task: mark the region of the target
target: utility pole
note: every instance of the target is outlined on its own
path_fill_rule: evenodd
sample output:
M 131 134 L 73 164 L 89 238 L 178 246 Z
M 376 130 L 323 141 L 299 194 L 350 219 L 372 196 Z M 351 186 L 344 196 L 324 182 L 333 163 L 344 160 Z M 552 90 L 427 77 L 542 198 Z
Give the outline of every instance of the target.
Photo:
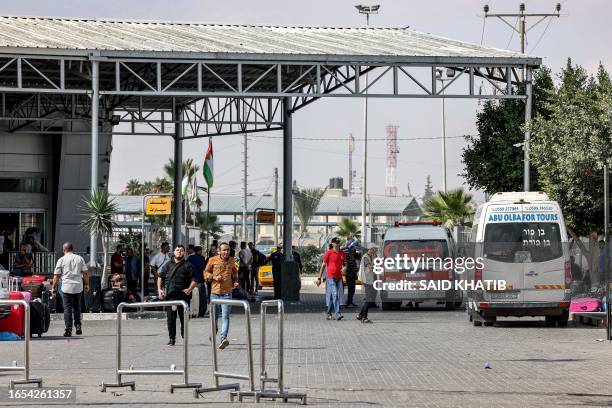
M 519 13 L 517 14 L 510 13 L 500 14 L 489 14 L 490 8 L 488 4 L 484 6 L 485 18 L 490 17 L 497 17 L 513 30 L 519 34 L 520 42 L 520 52 L 525 54 L 525 48 L 526 34 L 537 25 L 549 17 L 560 17 L 561 6 L 558 2 L 555 8 L 556 13 L 547 13 L 525 14 L 525 4 L 521 3 L 519 6 Z M 535 17 L 539 19 L 527 29 L 526 25 L 526 19 L 529 17 Z M 519 19 L 518 29 L 505 18 L 512 17 Z
M 368 142 L 367 144 L 368 134 L 368 75 L 366 71 L 365 78 L 365 83 L 364 113 L 364 129 L 363 152 L 363 166 L 362 170 L 363 174 L 362 189 L 362 206 L 361 229 L 362 244 L 366 245 L 367 229 L 367 214 L 366 210 L 367 192 L 367 150 Z M 363 5 L 356 5 L 355 7 L 360 14 L 366 14 L 366 26 L 369 26 L 369 20 L 370 14 L 377 14 L 380 7 L 380 5 L 365 6 Z
M 242 211 L 242 240 L 248 241 L 248 237 L 247 222 L 246 217 L 247 219 L 247 142 L 247 135 L 248 134 L 244 133 L 243 138 L 243 181 L 243 205 Z
M 277 245 L 278 243 L 278 168 L 274 168 L 273 174 L 274 184 L 274 209 L 275 213 L 274 222 L 274 244 Z
M 489 14 L 490 9 L 488 4 L 484 6 L 484 17 L 494 17 L 498 18 L 507 25 L 515 32 L 519 33 L 520 43 L 520 53 L 525 54 L 526 34 L 541 22 L 549 18 L 556 17 L 560 17 L 561 4 L 557 3 L 555 9 L 555 13 L 545 13 L 525 14 L 525 3 L 519 4 L 519 14 L 510 13 L 500 14 Z M 525 134 L 523 146 L 524 154 L 524 191 L 530 191 L 530 127 L 532 103 L 532 68 L 525 65 L 521 71 L 521 81 L 525 83 L 526 90 L 525 111 Z M 518 29 L 506 19 L 514 17 L 518 19 Z M 530 17 L 538 18 L 531 26 L 527 27 L 526 20 Z
M 355 140 L 352 134 L 349 134 L 348 142 L 348 154 L 349 152 L 348 161 L 349 172 L 348 179 L 348 195 L 351 196 L 353 192 L 353 175 L 352 156 L 355 149 L 354 144 Z

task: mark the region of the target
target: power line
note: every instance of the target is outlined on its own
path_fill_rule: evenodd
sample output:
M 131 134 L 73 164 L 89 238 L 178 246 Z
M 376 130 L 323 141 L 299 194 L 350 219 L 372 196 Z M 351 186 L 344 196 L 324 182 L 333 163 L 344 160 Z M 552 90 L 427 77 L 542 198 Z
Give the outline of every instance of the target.
M 554 19 L 549 19 L 549 20 L 544 30 L 541 34 L 533 48 L 528 52 L 531 53 L 536 49 L 540 42 L 543 38 L 547 31 L 553 20 Z
M 346 138 L 318 138 L 296 137 L 292 137 L 293 140 L 318 141 L 341 141 L 346 142 Z M 407 141 L 430 140 L 438 140 L 444 138 L 441 136 L 434 137 L 427 137 L 405 138 L 397 138 L 398 141 Z M 284 136 L 267 136 L 261 135 L 256 137 L 252 137 L 251 140 L 255 140 L 259 138 L 276 139 L 282 139 Z M 464 135 L 446 136 L 447 139 L 452 138 L 464 138 L 470 136 L 476 137 L 477 135 L 466 134 Z M 368 138 L 368 141 L 385 141 L 386 143 L 387 138 Z M 355 141 L 363 141 L 363 139 L 355 138 Z
M 508 49 L 516 31 L 516 27 L 518 22 L 519 22 L 519 18 L 518 15 L 513 26 L 514 29 L 512 30 L 511 35 L 507 43 L 506 48 L 507 49 Z

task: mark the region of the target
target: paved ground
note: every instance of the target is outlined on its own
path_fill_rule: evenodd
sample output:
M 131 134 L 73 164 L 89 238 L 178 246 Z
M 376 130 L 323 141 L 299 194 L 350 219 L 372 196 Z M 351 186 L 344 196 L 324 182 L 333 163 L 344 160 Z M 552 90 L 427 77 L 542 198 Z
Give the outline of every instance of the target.
M 604 330 L 584 327 L 549 328 L 536 321 L 515 321 L 499 324 L 495 327 L 472 327 L 463 311 L 449 312 L 436 308 L 387 312 L 372 311 L 373 325 L 364 325 L 355 320 L 355 312 L 348 311 L 344 322 L 326 321 L 322 312 L 322 295 L 307 287 L 303 306 L 293 305 L 286 317 L 286 385 L 307 392 L 309 405 L 344 407 L 394 406 L 437 407 L 485 407 L 612 406 L 612 344 L 596 341 L 604 335 Z M 115 325 L 113 321 L 87 321 L 83 336 L 68 341 L 60 336 L 63 330 L 61 321 L 54 321 L 48 335 L 32 342 L 32 375 L 43 377 L 46 386 L 76 385 L 78 406 L 172 406 L 178 404 L 202 404 L 231 407 L 226 393 L 215 393 L 196 400 L 190 391 L 182 390 L 170 395 L 168 387 L 169 382 L 180 382 L 180 377 L 136 376 L 136 392 L 118 388 L 101 394 L 100 383 L 114 380 Z M 167 368 L 174 362 L 180 367 L 180 347 L 168 347 L 164 320 L 149 319 L 125 321 L 124 362 L 137 368 Z M 208 319 L 193 319 L 190 328 L 191 380 L 212 384 Z M 246 373 L 245 316 L 237 311 L 232 316 L 231 346 L 219 353 L 223 369 Z M 3 341 L 0 345 L 1 364 L 21 359 L 21 343 Z M 256 312 L 252 318 L 256 352 L 259 346 L 259 316 Z M 271 343 L 270 372 L 275 372 L 274 348 Z M 0 373 L 0 385 L 8 382 L 9 374 Z M 0 401 L 0 406 L 15 405 Z M 256 353 L 256 371 L 260 367 Z M 273 334 L 275 325 L 271 324 L 269 330 Z M 483 368 L 487 362 L 492 369 Z

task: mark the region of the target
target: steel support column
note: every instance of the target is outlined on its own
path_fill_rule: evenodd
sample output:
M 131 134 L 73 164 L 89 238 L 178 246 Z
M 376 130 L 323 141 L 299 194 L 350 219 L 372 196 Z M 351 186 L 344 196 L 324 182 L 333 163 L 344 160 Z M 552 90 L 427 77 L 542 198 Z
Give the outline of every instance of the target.
M 285 261 L 293 261 L 291 247 L 292 243 L 293 221 L 292 188 L 293 181 L 292 172 L 292 115 L 291 111 L 292 97 L 285 97 L 283 100 L 283 187 L 283 244 Z
M 524 152 L 524 191 L 529 191 L 530 189 L 530 131 L 532 112 L 532 68 L 527 66 L 525 80 L 526 90 L 525 113 L 525 122 L 524 145 L 523 144 Z
M 183 123 L 175 123 L 174 150 L 174 173 L 173 210 L 173 218 L 172 239 L 173 247 L 176 247 L 177 244 L 181 243 L 181 230 L 182 208 L 182 190 L 181 192 L 183 174 L 182 173 L 182 138 L 184 135 Z M 175 119 L 181 120 L 183 112 L 183 107 L 175 106 L 173 114 Z
M 95 60 L 91 61 L 92 66 L 91 83 L 92 87 L 91 104 L 91 185 L 90 187 L 92 195 L 97 190 L 98 186 L 98 177 L 99 155 L 98 151 L 99 141 L 98 135 L 99 127 L 98 119 L 99 103 L 100 94 L 99 93 L 99 61 Z M 97 239 L 97 233 L 93 231 L 90 234 L 90 267 L 96 267 Z

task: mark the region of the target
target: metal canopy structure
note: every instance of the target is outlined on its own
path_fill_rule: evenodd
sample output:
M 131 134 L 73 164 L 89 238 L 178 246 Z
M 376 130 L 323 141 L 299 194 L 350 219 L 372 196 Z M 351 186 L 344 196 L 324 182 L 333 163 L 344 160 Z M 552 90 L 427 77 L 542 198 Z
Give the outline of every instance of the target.
M 182 162 L 182 139 L 283 129 L 284 135 L 284 245 L 291 245 L 291 117 L 298 110 L 321 98 L 336 97 L 364 97 L 367 89 L 367 98 L 433 98 L 526 99 L 527 113 L 531 104 L 531 71 L 541 65 L 541 59 L 509 51 L 470 44 L 404 28 L 363 28 L 285 27 L 75 19 L 43 17 L 0 17 L 0 120 L 4 121 L 9 132 L 62 133 L 81 133 L 92 137 L 92 157 L 97 157 L 98 132 L 126 122 L 130 130 L 112 134 L 169 135 L 175 139 L 175 162 Z M 175 238 L 179 232 L 181 166 L 175 166 Z M 442 87 L 437 86 L 436 69 L 452 69 L 456 75 Z M 97 160 L 92 160 L 92 190 L 97 184 Z M 361 85 L 360 76 L 370 72 L 367 88 Z M 91 125 L 91 132 L 84 132 L 78 121 Z M 488 86 L 478 91 L 476 80 L 487 82 Z M 519 87 L 522 70 L 528 86 Z M 528 136 L 526 132 L 526 164 L 528 160 Z M 92 237 L 91 250 L 95 253 L 96 243 Z

